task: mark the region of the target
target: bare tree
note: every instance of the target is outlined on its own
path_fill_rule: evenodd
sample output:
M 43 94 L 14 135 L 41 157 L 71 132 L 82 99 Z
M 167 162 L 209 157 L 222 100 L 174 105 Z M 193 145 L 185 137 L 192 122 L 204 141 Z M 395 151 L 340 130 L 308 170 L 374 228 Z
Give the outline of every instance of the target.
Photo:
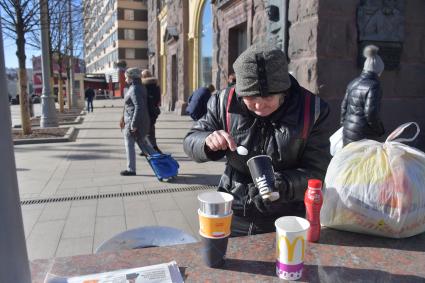
M 69 12 L 67 6 L 69 0 L 56 0 L 54 1 L 48 1 L 49 25 L 49 44 L 52 80 L 52 93 L 54 94 L 54 82 L 53 76 L 58 80 L 58 98 L 59 110 L 62 114 L 64 111 L 63 74 L 65 70 L 69 81 L 69 64 L 70 48 L 73 48 L 74 57 L 82 57 L 83 39 L 82 33 L 74 32 L 74 40 L 73 47 L 69 47 L 69 37 L 68 28 L 70 24 L 73 31 L 81 31 L 83 28 L 82 0 L 71 0 L 72 8 L 71 22 L 69 19 Z M 41 49 L 41 44 L 40 37 L 37 31 L 33 30 L 30 35 L 28 44 L 36 48 Z M 58 72 L 55 74 L 53 67 L 56 63 L 58 66 Z
M 5 35 L 15 40 L 17 48 L 16 54 L 18 59 L 19 67 L 18 75 L 19 81 L 19 94 L 22 129 L 24 134 L 31 134 L 31 125 L 28 100 L 27 85 L 26 60 L 25 45 L 26 47 L 26 36 L 38 26 L 39 20 L 39 11 L 40 9 L 38 0 L 0 0 L 0 6 L 3 10 L 2 17 L 2 21 Z

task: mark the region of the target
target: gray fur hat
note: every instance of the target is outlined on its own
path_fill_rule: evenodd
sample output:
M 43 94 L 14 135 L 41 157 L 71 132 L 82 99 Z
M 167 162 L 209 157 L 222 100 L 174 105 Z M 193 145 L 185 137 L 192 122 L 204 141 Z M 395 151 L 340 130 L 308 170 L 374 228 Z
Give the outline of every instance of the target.
M 363 56 L 367 59 L 365 61 L 363 70 L 375 73 L 379 75 L 383 72 L 384 68 L 384 63 L 380 56 L 378 54 L 379 49 L 377 46 L 373 45 L 369 45 L 367 46 L 366 46 L 363 52 Z
M 234 63 L 233 66 L 236 76 L 236 94 L 241 97 L 246 96 L 268 96 L 282 93 L 286 90 L 290 88 L 291 84 L 288 72 L 288 66 L 284 52 L 271 43 L 259 43 L 251 46 L 240 55 Z
M 141 77 L 141 72 L 139 68 L 134 67 L 132 68 L 128 68 L 125 72 L 126 76 L 132 79 L 142 78 Z

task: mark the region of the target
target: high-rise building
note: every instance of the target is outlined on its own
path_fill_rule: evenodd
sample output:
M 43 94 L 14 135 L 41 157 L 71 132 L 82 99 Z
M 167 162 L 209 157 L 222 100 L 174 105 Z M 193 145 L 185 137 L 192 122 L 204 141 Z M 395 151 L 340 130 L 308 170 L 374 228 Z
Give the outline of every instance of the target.
M 84 45 L 86 68 L 87 73 L 104 73 L 107 80 L 112 79 L 113 82 L 118 82 L 119 67 L 133 67 L 148 68 L 147 35 L 147 10 L 146 1 L 142 0 L 84 0 Z

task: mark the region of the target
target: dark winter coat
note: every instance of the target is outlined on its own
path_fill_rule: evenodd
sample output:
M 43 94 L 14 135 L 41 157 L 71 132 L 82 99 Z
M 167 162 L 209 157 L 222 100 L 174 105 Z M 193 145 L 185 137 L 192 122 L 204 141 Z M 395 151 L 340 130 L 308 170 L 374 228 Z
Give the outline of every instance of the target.
M 380 112 L 380 107 L 382 95 L 382 91 L 378 77 L 378 75 L 372 72 L 363 72 L 359 77 L 355 79 L 348 85 L 345 97 L 341 106 L 341 125 L 343 128 L 343 143 L 345 145 L 351 142 L 363 139 L 376 139 L 384 134 L 384 128 L 379 116 Z
M 147 106 L 147 98 L 146 89 L 141 84 L 140 79 L 135 79 L 125 94 L 124 101 L 124 117 L 125 127 L 128 133 L 131 129 L 137 128 L 137 132 L 139 137 L 143 138 L 148 134 L 150 126 L 150 119 Z
M 91 100 L 92 102 L 95 96 L 95 93 L 93 89 L 91 88 L 87 88 L 85 91 L 85 98 L 86 100 L 91 102 Z
M 219 190 L 230 193 L 234 196 L 232 207 L 234 213 L 232 223 L 232 235 L 236 236 L 269 232 L 274 231 L 274 222 L 278 217 L 289 215 L 305 216 L 305 209 L 303 200 L 308 178 L 318 178 L 323 180 L 330 160 L 328 134 L 324 127 L 324 122 L 329 113 L 328 105 L 322 100 L 298 85 L 295 79 L 291 78 L 292 82 L 289 95 L 285 97 L 285 101 L 282 106 L 268 117 L 258 117 L 248 110 L 241 99 L 234 95 L 230 103 L 229 110 L 230 115 L 229 130 L 237 145 L 245 146 L 249 151 L 249 155 L 243 156 L 229 150 L 213 152 L 206 150 L 205 143 L 206 137 L 216 130 L 225 130 L 226 120 L 226 110 L 229 88 L 212 97 L 208 103 L 208 112 L 203 118 L 196 122 L 184 140 L 184 150 L 195 162 L 215 161 L 227 156 L 226 167 L 219 184 Z M 272 203 L 272 211 L 263 214 L 249 201 L 248 192 L 248 185 L 253 182 L 246 163 L 249 158 L 261 154 L 266 154 L 272 157 L 276 180 L 276 187 L 280 193 L 280 199 Z
M 145 87 L 147 92 L 147 97 L 148 109 L 151 120 L 151 123 L 155 124 L 156 121 L 160 113 L 161 97 L 160 89 L 157 83 L 157 79 L 153 77 L 149 77 L 151 78 L 144 78 L 142 79 L 142 83 Z
M 193 94 L 189 97 L 188 104 L 187 108 L 186 109 L 187 114 L 190 115 L 193 120 L 197 121 L 207 113 L 207 103 L 211 96 L 211 93 L 209 89 L 205 87 L 201 87 L 193 92 Z

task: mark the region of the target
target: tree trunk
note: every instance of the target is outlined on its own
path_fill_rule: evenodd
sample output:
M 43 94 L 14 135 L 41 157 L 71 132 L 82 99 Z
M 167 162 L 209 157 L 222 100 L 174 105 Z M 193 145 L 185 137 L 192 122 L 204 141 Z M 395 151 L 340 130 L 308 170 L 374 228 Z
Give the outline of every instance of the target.
M 73 100 L 72 102 L 70 95 L 71 90 L 70 79 L 70 69 L 71 68 L 67 67 L 67 96 L 68 110 L 71 111 L 72 107 Z
M 50 81 L 50 90 L 51 96 L 53 99 L 55 102 L 55 97 L 54 86 L 54 75 L 52 72 L 51 75 L 49 79 Z M 56 103 L 54 102 L 53 104 L 56 105 Z
M 19 97 L 20 103 L 21 121 L 23 133 L 26 135 L 31 134 L 32 130 L 31 127 L 31 123 L 29 109 L 29 105 L 27 89 L 27 77 L 25 59 L 26 61 L 25 48 L 25 41 L 23 29 L 17 28 L 17 37 L 16 42 L 17 46 L 17 50 L 16 54 L 18 58 L 19 64 L 19 70 L 18 74 L 19 78 Z
M 58 95 L 59 111 L 60 113 L 64 113 L 64 102 L 63 87 L 62 76 L 59 74 L 58 80 Z M 59 70 L 59 73 L 61 72 L 61 70 Z

